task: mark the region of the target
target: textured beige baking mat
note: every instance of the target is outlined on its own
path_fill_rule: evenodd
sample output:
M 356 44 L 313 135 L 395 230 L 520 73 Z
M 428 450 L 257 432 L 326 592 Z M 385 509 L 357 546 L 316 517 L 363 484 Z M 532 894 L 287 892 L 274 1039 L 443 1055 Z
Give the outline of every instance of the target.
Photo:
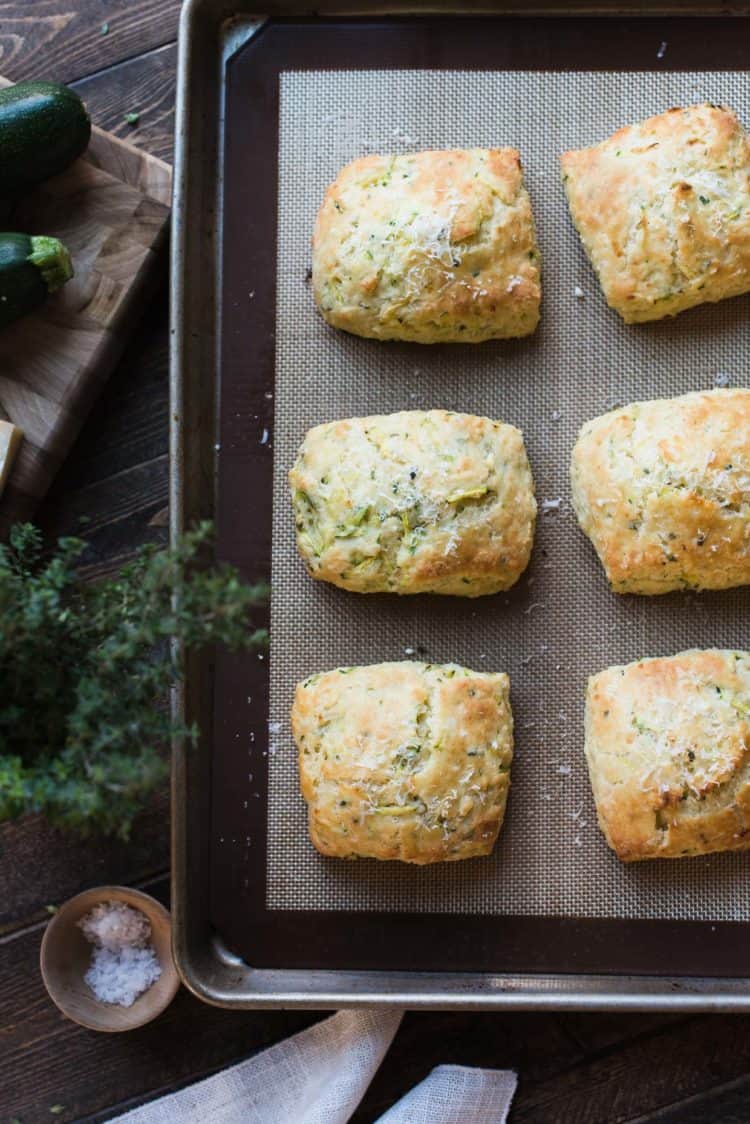
M 750 918 L 750 854 L 621 866 L 609 852 L 597 828 L 583 757 L 583 699 L 587 676 L 609 665 L 696 646 L 750 647 L 750 591 L 627 599 L 610 594 L 593 551 L 577 527 L 570 503 L 568 460 L 580 423 L 619 404 L 723 385 L 750 385 L 749 298 L 739 298 L 647 326 L 624 326 L 606 306 L 567 215 L 556 157 L 563 149 L 595 143 L 620 126 L 671 107 L 706 100 L 729 104 L 750 125 L 750 86 L 744 74 L 379 72 L 284 73 L 281 78 L 271 681 L 272 686 L 267 907 L 276 909 L 387 910 L 638 918 L 745 919 Z M 523 429 L 533 470 L 540 512 L 532 565 L 511 594 L 476 600 L 366 596 L 331 589 L 308 578 L 296 554 L 285 473 L 308 426 L 347 416 L 436 406 L 509 421 Z M 403 864 L 323 859 L 309 844 L 288 717 L 294 684 L 306 675 L 335 666 L 404 659 L 414 655 L 434 662 L 455 661 L 480 670 L 505 670 L 511 676 L 516 742 L 508 816 L 493 857 L 418 869 Z M 399 345 L 358 339 L 328 328 L 315 310 L 308 280 L 311 229 L 324 190 L 344 163 L 365 153 L 508 144 L 521 150 L 543 258 L 543 309 L 540 329 L 528 340 L 468 345 Z

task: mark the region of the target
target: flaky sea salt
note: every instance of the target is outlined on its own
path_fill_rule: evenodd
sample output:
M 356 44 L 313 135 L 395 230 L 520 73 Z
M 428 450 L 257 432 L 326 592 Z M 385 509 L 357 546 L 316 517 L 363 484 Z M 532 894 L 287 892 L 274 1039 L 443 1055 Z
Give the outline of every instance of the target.
M 95 948 L 91 965 L 83 978 L 100 1002 L 128 1007 L 160 977 L 161 969 L 153 948 L 126 947 L 118 951 L 102 948 Z
M 122 902 L 99 903 L 77 923 L 90 943 L 110 951 L 116 951 L 125 946 L 144 947 L 151 935 L 150 923 L 143 913 L 134 909 Z
M 94 945 L 91 964 L 83 978 L 99 1001 L 128 1007 L 160 977 L 161 967 L 150 940 L 151 927 L 146 915 L 122 902 L 112 901 L 98 904 L 77 923 L 87 940 Z

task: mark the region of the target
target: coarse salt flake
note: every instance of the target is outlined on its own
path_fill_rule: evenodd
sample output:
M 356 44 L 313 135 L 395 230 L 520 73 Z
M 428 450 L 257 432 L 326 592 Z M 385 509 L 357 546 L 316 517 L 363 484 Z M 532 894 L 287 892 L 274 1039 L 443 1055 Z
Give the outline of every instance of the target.
M 128 1007 L 160 977 L 161 969 L 154 950 L 150 948 L 123 947 L 118 953 L 106 948 L 94 949 L 91 965 L 83 978 L 100 1002 Z
M 98 904 L 77 923 L 88 941 L 95 945 L 115 952 L 126 945 L 136 947 L 144 947 L 151 936 L 151 926 L 146 916 L 140 911 L 133 908 L 122 902 L 108 902 Z
M 99 903 L 77 923 L 88 941 L 94 946 L 91 963 L 83 978 L 100 1002 L 128 1007 L 161 976 L 161 965 L 150 941 L 151 927 L 147 917 L 141 911 L 117 901 Z
M 584 291 L 579 285 L 575 285 L 573 289 L 573 294 L 576 299 L 583 299 L 584 295 Z
M 523 611 L 525 615 L 529 616 L 533 612 L 538 609 L 542 609 L 546 607 L 546 604 L 542 602 L 534 602 L 525 609 Z

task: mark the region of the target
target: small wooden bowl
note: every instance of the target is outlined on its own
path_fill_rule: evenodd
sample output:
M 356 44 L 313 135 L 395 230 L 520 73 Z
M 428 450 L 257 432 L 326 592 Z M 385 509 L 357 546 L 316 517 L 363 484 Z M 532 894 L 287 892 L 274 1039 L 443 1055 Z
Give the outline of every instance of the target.
M 104 886 L 82 892 L 62 905 L 48 925 L 43 938 L 40 955 L 41 973 L 49 995 L 58 1008 L 70 1019 L 87 1028 L 107 1032 L 127 1031 L 148 1023 L 165 1010 L 174 997 L 179 986 L 179 978 L 173 961 L 171 949 L 171 921 L 169 912 L 154 898 L 138 890 L 117 886 Z M 161 976 L 129 1007 L 100 1002 L 84 981 L 84 976 L 90 965 L 93 947 L 76 923 L 97 904 L 110 901 L 124 902 L 145 914 L 151 925 L 151 941 L 161 966 Z

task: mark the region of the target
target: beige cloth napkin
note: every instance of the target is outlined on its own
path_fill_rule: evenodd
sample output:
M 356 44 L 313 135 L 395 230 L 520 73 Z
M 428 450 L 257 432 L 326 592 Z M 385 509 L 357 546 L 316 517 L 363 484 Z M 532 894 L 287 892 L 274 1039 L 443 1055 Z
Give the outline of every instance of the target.
M 125 1124 L 346 1124 L 357 1107 L 392 1042 L 402 1018 L 402 1012 L 343 1011 L 218 1074 L 118 1117 Z M 504 1071 L 474 1069 L 457 1066 L 440 1066 L 380 1118 L 382 1124 L 504 1124 L 516 1085 L 515 1074 Z

